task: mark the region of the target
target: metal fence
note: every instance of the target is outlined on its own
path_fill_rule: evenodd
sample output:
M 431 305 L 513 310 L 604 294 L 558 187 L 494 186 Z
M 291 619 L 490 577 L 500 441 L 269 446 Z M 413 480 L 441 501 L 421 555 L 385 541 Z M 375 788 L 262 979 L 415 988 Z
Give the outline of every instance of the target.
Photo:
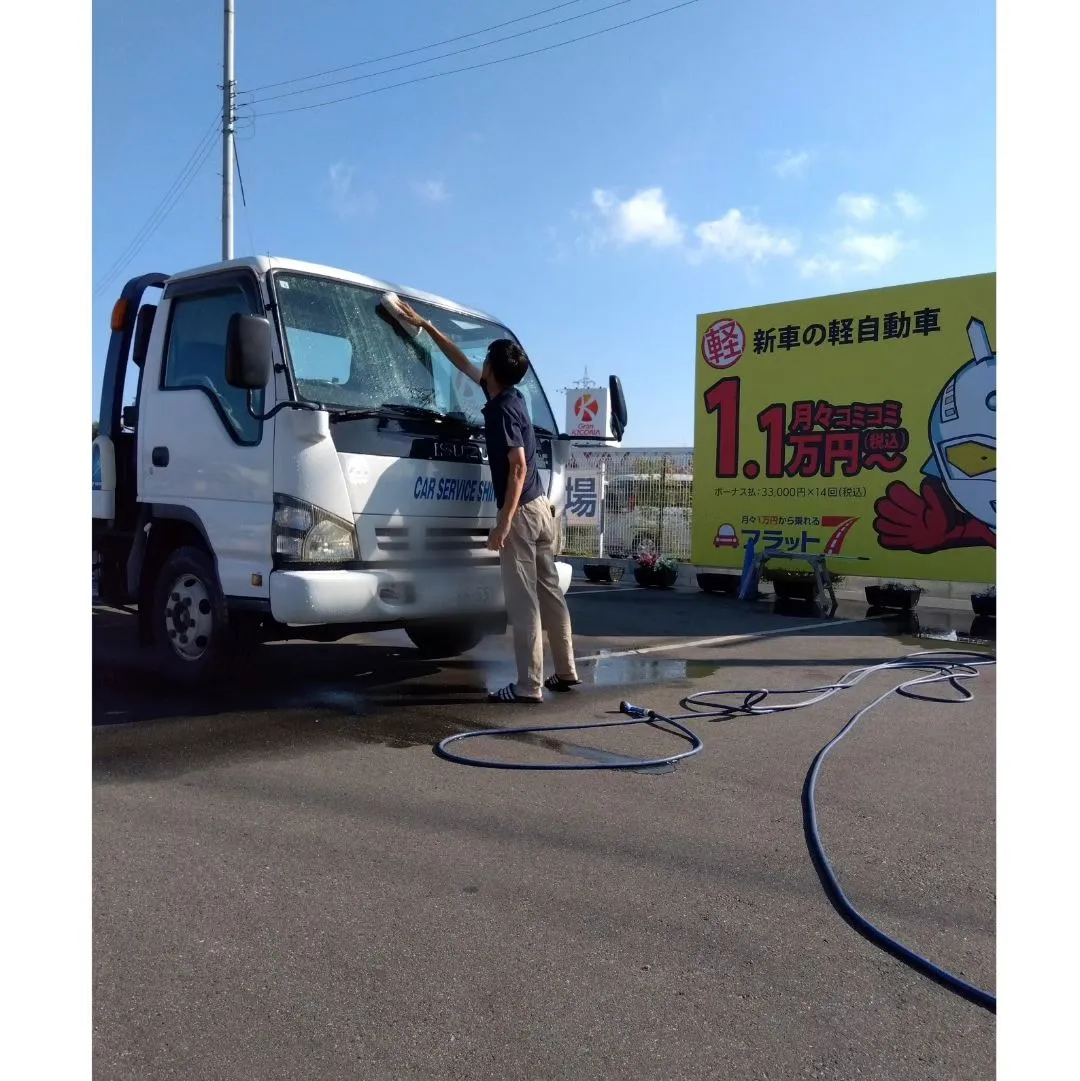
M 692 504 L 693 453 L 689 451 L 659 454 L 648 451 L 574 451 L 567 473 L 567 498 L 564 514 L 559 517 L 561 550 L 564 555 L 625 558 L 644 552 L 659 552 L 686 561 L 690 559 Z

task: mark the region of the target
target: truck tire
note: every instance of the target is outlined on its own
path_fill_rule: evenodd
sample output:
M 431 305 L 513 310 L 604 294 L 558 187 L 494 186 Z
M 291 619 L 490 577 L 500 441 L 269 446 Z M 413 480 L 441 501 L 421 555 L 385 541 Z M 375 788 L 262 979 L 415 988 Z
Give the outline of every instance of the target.
M 154 586 L 152 623 L 155 648 L 161 670 L 169 679 L 189 687 L 207 686 L 219 679 L 228 669 L 236 651 L 236 629 L 230 620 L 228 608 L 211 558 L 202 548 L 183 545 L 170 553 L 160 569 Z
M 407 635 L 422 656 L 428 658 L 445 658 L 458 656 L 476 647 L 485 636 L 484 630 L 472 622 L 446 622 L 412 625 L 405 628 Z

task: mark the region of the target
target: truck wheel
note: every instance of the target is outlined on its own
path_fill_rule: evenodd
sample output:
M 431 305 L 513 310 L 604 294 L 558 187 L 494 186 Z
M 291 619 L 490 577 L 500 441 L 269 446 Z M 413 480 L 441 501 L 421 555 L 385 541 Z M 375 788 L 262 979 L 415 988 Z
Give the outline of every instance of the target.
M 474 648 L 485 636 L 483 629 L 469 622 L 444 622 L 409 626 L 405 628 L 407 634 L 421 655 L 427 658 L 443 658 L 457 656 Z
M 227 606 L 210 556 L 199 547 L 184 546 L 174 550 L 166 559 L 155 582 L 153 608 L 153 630 L 155 646 L 163 672 L 171 679 L 189 686 L 209 685 L 225 672 L 235 650 L 235 628 L 231 625 Z

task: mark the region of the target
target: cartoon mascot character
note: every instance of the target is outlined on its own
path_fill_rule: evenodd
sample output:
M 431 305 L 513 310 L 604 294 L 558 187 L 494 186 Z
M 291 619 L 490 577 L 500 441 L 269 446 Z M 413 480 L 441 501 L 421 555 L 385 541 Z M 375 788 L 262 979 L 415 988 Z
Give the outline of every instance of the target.
M 901 481 L 891 483 L 875 504 L 874 528 L 882 548 L 927 554 L 948 549 L 982 546 L 996 547 L 996 359 L 983 321 L 971 318 L 966 328 L 973 355 L 949 380 L 937 398 L 929 419 L 929 437 L 932 453 L 922 470 L 925 475 L 918 494 Z

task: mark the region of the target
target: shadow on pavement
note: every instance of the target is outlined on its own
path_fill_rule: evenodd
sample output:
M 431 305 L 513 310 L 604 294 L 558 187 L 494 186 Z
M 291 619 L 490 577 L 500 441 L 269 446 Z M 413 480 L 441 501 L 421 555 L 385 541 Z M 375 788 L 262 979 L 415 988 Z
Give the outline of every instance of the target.
M 137 647 L 134 618 L 130 612 L 93 609 L 92 709 L 96 777 L 184 772 L 196 765 L 241 757 L 304 753 L 315 745 L 373 743 L 400 748 L 435 744 L 447 736 L 468 729 L 511 727 L 528 723 L 520 709 L 487 706 L 484 690 L 514 677 L 509 637 L 486 642 L 464 658 L 425 660 L 408 644 L 395 644 L 395 635 L 382 635 L 336 643 L 288 642 L 256 648 L 228 684 L 207 692 L 179 689 L 157 676 L 151 655 Z M 575 633 L 579 640 L 603 636 L 612 651 L 636 647 L 646 639 L 723 637 L 822 622 L 820 616 L 778 618 L 769 602 L 748 605 L 704 593 L 667 593 L 626 589 L 627 597 L 572 600 Z M 694 649 L 692 657 L 679 656 L 679 646 L 660 654 L 597 658 L 579 666 L 584 685 L 573 696 L 558 696 L 543 710 L 543 724 L 571 720 L 563 708 L 575 702 L 591 713 L 616 706 L 621 698 L 639 699 L 648 685 L 677 684 L 715 678 L 714 686 L 739 684 L 738 669 L 776 668 L 780 658 L 738 658 L 720 642 L 710 657 L 710 647 Z M 865 622 L 866 608 L 853 606 L 822 635 L 826 637 L 880 635 L 904 638 L 933 623 L 934 613 L 921 613 L 918 619 L 884 617 L 877 628 Z M 865 664 L 865 657 L 798 658 L 799 667 L 822 667 L 836 673 Z M 918 641 L 913 648 L 936 648 Z

